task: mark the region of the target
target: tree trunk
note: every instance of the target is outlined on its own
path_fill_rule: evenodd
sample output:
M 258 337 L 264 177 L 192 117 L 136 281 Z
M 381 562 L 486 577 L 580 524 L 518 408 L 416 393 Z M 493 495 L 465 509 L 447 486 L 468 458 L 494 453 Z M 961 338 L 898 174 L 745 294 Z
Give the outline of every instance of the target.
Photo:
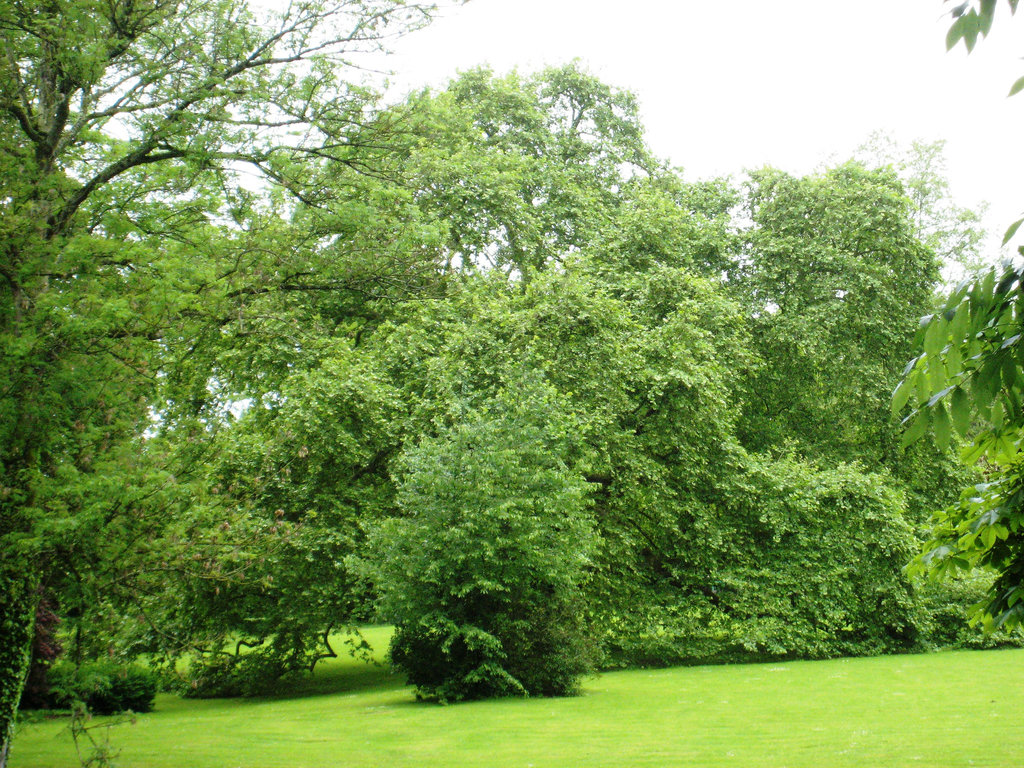
M 6 768 L 7 764 L 17 711 L 29 667 L 34 628 L 37 580 L 25 563 L 20 566 L 13 558 L 0 556 L 0 768 Z

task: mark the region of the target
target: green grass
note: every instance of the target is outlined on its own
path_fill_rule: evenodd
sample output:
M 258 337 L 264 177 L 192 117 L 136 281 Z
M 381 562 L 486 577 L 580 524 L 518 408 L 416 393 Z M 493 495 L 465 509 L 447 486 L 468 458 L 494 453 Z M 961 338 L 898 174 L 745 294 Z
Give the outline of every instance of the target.
M 275 768 L 475 766 L 533 768 L 560 766 L 736 766 L 756 768 L 858 766 L 893 768 L 897 766 L 994 766 L 1016 768 L 1024 764 L 1024 649 L 823 661 L 685 668 L 608 673 L 587 681 L 584 696 L 566 699 L 506 700 L 442 706 L 415 703 L 411 691 L 385 669 L 344 658 L 325 667 L 303 690 L 275 699 L 186 701 L 166 694 L 158 697 L 156 711 L 112 730 L 111 741 L 122 749 L 117 764 L 139 768 Z M 22 724 L 14 743 L 11 768 L 77 766 L 65 721 Z M 384 630 L 371 630 L 371 643 L 383 646 Z

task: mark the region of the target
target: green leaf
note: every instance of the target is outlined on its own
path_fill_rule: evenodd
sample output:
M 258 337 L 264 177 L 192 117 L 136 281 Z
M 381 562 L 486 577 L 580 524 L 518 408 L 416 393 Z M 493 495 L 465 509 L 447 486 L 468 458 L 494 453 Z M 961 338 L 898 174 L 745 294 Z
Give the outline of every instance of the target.
M 902 374 L 905 378 L 914 368 L 925 356 L 921 354 L 921 356 L 916 357 L 909 361 L 904 368 Z
M 932 408 L 944 398 L 945 396 L 956 388 L 955 386 L 949 386 L 932 396 L 927 403 L 927 407 Z
M 1020 77 L 1013 83 L 1007 97 L 1012 97 L 1021 91 L 1024 87 L 1024 77 Z M 1005 239 L 1003 245 L 1006 241 Z
M 962 302 L 957 308 L 953 319 L 950 323 L 949 333 L 954 343 L 958 344 L 962 342 L 970 319 L 970 308 L 968 302 Z
M 940 358 L 936 357 L 929 360 L 928 376 L 931 392 L 937 392 L 941 390 L 946 386 L 947 382 L 944 366 Z
M 939 403 L 932 409 L 932 423 L 937 445 L 943 450 L 947 450 L 950 444 L 952 432 L 950 420 L 944 404 Z
M 993 428 L 998 432 L 1002 427 L 1004 419 L 1004 409 L 999 401 L 993 405 L 989 419 L 989 420 Z
M 1006 245 L 1014 236 L 1024 222 L 1024 218 L 1021 218 L 1012 223 L 1007 229 L 1003 237 L 1002 245 Z M 1014 95 L 1024 87 L 1024 76 L 1015 83 L 1009 95 Z
M 1017 365 L 1015 357 L 1009 354 L 1004 354 L 1002 361 L 1002 376 L 1003 388 L 1007 390 L 1011 390 L 1015 387 L 1019 377 L 1019 369 Z
M 965 16 L 960 16 L 948 29 L 945 42 L 947 51 L 952 50 L 964 35 L 964 27 L 961 23 Z
M 972 466 L 983 456 L 987 449 L 987 444 L 980 440 L 976 440 L 973 444 L 966 446 L 961 452 L 961 462 L 968 466 Z
M 993 21 L 994 13 L 996 4 L 996 0 L 981 0 L 979 29 L 982 36 L 987 36 L 990 32 Z
M 891 411 L 894 416 L 900 412 L 909 400 L 913 388 L 909 378 L 903 378 L 893 392 L 891 402 Z
M 985 273 L 980 282 L 980 289 L 982 300 L 986 305 L 991 305 L 991 300 L 995 289 L 997 273 L 994 267 Z
M 947 49 L 951 48 L 950 41 L 952 36 L 953 46 L 958 40 L 963 39 L 965 46 L 970 53 L 976 45 L 981 29 L 981 19 L 975 10 L 971 9 L 953 24 L 947 37 Z
M 946 338 L 946 331 L 949 324 L 946 319 L 938 315 L 934 316 L 925 333 L 924 344 L 924 351 L 931 357 L 936 356 L 945 344 Z
M 963 371 L 963 362 L 959 344 L 952 344 L 948 350 L 945 357 L 945 367 L 947 378 L 951 381 Z
M 962 436 L 966 437 L 971 425 L 971 414 L 969 398 L 963 388 L 957 387 L 953 393 L 950 402 L 950 408 L 954 425 L 958 433 Z
M 922 437 L 927 430 L 928 420 L 925 411 L 917 411 L 916 415 L 912 415 L 912 420 L 909 427 L 905 432 L 901 440 L 901 445 L 905 448 Z
M 948 298 L 945 307 L 947 309 L 958 307 L 967 294 L 973 282 L 971 278 L 964 278 L 955 288 L 950 294 Z
M 918 369 L 913 378 L 916 396 L 918 404 L 923 404 L 927 402 L 930 396 L 932 390 L 929 383 L 930 379 L 925 370 Z
M 976 407 L 983 412 L 991 405 L 1000 387 L 1001 379 L 999 360 L 990 355 L 983 359 L 981 367 L 975 373 L 971 383 L 973 396 Z
M 1003 301 L 1004 295 L 1009 292 L 1018 279 L 1016 272 L 1011 267 L 1005 270 L 995 289 L 995 294 Z

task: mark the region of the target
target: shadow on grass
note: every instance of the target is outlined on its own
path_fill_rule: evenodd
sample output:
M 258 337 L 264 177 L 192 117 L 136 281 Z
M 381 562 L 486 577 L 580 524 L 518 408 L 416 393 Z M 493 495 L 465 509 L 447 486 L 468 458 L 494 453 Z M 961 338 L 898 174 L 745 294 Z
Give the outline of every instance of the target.
M 316 669 L 312 675 L 293 681 L 289 689 L 271 695 L 265 698 L 284 699 L 376 690 L 392 690 L 404 687 L 404 677 L 382 662 L 372 662 L 349 658 L 340 663 Z
M 403 688 L 405 684 L 403 675 L 394 671 L 385 660 L 391 627 L 369 627 L 361 630 L 360 638 L 367 641 L 371 649 L 368 657 L 352 655 L 343 635 L 332 637 L 332 642 L 338 653 L 337 657 L 324 660 L 317 665 L 312 675 L 308 675 L 283 682 L 281 689 L 255 698 L 275 700 L 282 700 L 350 693 L 364 693 L 374 691 L 390 691 Z

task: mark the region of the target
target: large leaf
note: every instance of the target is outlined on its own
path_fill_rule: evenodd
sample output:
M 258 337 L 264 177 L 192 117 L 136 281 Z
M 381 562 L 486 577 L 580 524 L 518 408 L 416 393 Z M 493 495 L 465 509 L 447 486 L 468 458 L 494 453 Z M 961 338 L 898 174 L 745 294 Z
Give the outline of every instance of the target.
M 925 333 L 924 344 L 924 351 L 931 357 L 936 356 L 945 344 L 947 337 L 946 333 L 949 323 L 945 318 L 939 315 L 935 315 L 931 321 Z
M 893 392 L 891 402 L 891 409 L 894 416 L 901 411 L 908 401 L 913 389 L 910 378 L 906 377 L 897 385 Z
M 982 36 L 987 36 L 991 29 L 996 5 L 996 0 L 981 0 L 980 9 L 980 23 L 979 28 Z
M 927 403 L 927 407 L 934 408 L 939 403 L 940 403 L 945 396 L 957 388 L 954 386 L 949 386 L 932 396 Z
M 951 439 L 952 431 L 950 419 L 944 404 L 939 401 L 932 410 L 932 423 L 937 445 L 943 450 L 948 449 Z
M 901 440 L 901 445 L 905 448 L 922 437 L 927 429 L 928 423 L 928 419 L 925 411 L 919 411 L 910 417 L 910 425 L 905 431 Z
M 968 302 L 963 302 L 958 305 L 953 319 L 950 323 L 949 334 L 954 343 L 958 344 L 963 341 L 970 318 L 970 308 Z
M 963 388 L 959 387 L 954 390 L 950 400 L 950 409 L 954 426 L 961 436 L 966 437 L 970 428 L 971 420 L 971 411 L 969 399 Z
M 962 356 L 959 344 L 953 343 L 946 353 L 945 360 L 945 367 L 947 378 L 952 381 L 962 373 L 963 369 L 963 363 Z

